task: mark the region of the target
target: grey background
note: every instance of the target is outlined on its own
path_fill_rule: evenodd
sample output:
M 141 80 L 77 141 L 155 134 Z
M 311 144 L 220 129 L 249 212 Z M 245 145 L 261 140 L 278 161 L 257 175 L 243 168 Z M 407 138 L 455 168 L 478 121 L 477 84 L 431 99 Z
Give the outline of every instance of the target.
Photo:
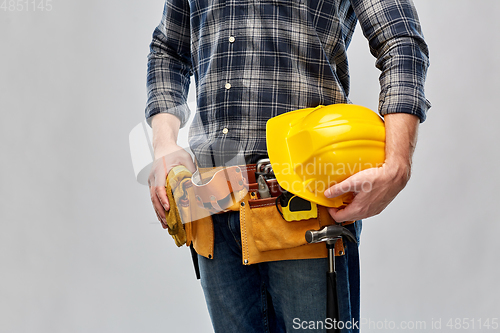
M 128 132 L 144 118 L 146 59 L 151 33 L 160 20 L 163 5 L 161 1 L 52 1 L 52 11 L 18 11 L 0 10 L 0 146 L 2 155 L 0 169 L 0 332 L 212 332 L 200 285 L 194 276 L 189 251 L 185 248 L 178 249 L 157 222 L 150 203 L 147 188 L 135 182 L 128 145 Z M 431 53 L 431 65 L 426 92 L 433 105 L 426 121 L 421 127 L 412 180 L 395 201 L 381 215 L 365 220 L 361 246 L 362 280 L 362 317 L 373 322 L 371 329 L 366 324 L 364 332 L 388 331 L 373 327 L 384 321 L 425 321 L 429 332 L 433 320 L 442 319 L 442 331 L 458 331 L 445 327 L 449 319 L 475 318 L 475 328 L 482 319 L 500 318 L 499 255 L 497 204 L 499 200 L 497 165 L 500 161 L 498 145 L 500 69 L 498 59 L 500 44 L 498 39 L 500 2 L 495 0 L 415 0 Z M 350 50 L 353 102 L 376 109 L 378 97 L 378 74 L 366 42 L 358 30 Z

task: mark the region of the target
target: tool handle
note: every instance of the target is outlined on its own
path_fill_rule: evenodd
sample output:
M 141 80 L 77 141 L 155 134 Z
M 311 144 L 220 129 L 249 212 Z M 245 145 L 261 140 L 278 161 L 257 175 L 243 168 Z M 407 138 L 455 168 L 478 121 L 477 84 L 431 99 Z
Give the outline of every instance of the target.
M 327 272 L 327 318 L 330 318 L 330 323 L 332 324 L 332 328 L 327 329 L 327 333 L 340 333 L 340 329 L 338 329 L 339 312 L 338 309 L 338 301 L 336 284 L 336 272 Z

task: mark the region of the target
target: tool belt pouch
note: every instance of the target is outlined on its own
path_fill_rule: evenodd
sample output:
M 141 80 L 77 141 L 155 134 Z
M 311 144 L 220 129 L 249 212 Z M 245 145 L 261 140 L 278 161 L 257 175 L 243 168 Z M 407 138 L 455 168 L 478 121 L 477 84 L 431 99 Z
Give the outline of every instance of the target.
M 212 258 L 213 254 L 213 235 L 212 218 L 210 212 L 200 207 L 194 202 L 191 201 L 186 203 L 178 205 L 181 217 L 183 221 L 187 236 L 187 240 L 186 242 L 188 246 L 192 244 L 198 253 L 208 258 Z M 193 198 L 195 197 L 193 188 L 191 183 L 186 183 L 185 189 L 188 197 Z M 197 237 L 198 235 L 202 235 L 202 237 Z
M 260 252 L 287 249 L 311 245 L 306 242 L 305 235 L 306 231 L 311 230 L 318 230 L 323 226 L 335 223 L 329 214 L 326 207 L 321 206 L 317 206 L 317 218 L 312 218 L 294 221 L 286 221 L 281 215 L 276 205 L 277 196 L 263 199 L 258 199 L 256 193 L 252 188 L 256 188 L 256 184 L 250 184 L 250 189 L 244 203 L 240 207 L 240 217 L 244 220 L 244 224 L 248 227 L 256 247 Z M 336 249 L 343 249 L 343 244 L 336 244 Z M 341 252 L 340 250 L 335 252 Z
M 211 213 L 201 208 L 195 203 L 191 199 L 195 197 L 191 180 L 191 174 L 184 166 L 176 166 L 170 172 L 168 176 L 166 185 L 167 195 L 171 204 L 170 210 L 166 212 L 167 222 L 169 226 L 169 232 L 175 240 L 177 247 L 185 244 L 189 246 L 192 242 L 196 250 L 201 248 L 201 252 L 208 258 L 213 253 L 212 236 L 206 237 L 196 237 L 197 234 L 202 234 L 213 235 Z

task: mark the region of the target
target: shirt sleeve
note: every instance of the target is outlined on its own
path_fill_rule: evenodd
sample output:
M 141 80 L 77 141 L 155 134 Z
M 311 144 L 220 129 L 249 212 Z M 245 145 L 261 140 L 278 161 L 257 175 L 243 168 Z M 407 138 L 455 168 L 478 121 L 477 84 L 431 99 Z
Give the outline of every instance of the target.
M 421 123 L 425 120 L 430 104 L 425 97 L 424 86 L 427 69 L 429 65 L 429 54 L 427 45 L 424 40 L 416 10 L 411 0 L 350 0 L 360 23 L 364 35 L 368 40 L 371 53 L 377 58 L 376 67 L 381 70 L 380 81 L 381 90 L 379 104 L 379 111 L 381 115 L 393 113 L 407 113 L 419 116 Z
M 190 31 L 190 13 L 188 0 L 166 0 L 161 23 L 154 31 L 148 58 L 147 85 L 147 94 L 148 98 L 145 113 L 149 125 L 153 116 L 162 112 L 172 114 L 180 118 L 182 128 L 189 118 L 190 111 L 187 105 L 187 98 L 191 72 Z

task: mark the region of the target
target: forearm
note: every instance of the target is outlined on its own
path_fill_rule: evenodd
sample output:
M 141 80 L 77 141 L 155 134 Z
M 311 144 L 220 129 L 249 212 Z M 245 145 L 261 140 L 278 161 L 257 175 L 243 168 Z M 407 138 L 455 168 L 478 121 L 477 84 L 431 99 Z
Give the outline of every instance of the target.
M 415 148 L 417 140 L 418 129 L 420 121 L 418 117 L 410 114 L 400 113 L 395 113 L 393 114 L 388 114 L 384 116 L 386 132 L 386 145 L 385 150 L 386 156 L 385 161 L 385 165 L 393 175 L 396 181 L 401 181 L 404 185 L 409 180 L 411 173 L 412 158 Z
M 154 151 L 155 159 L 157 159 L 166 155 L 171 152 L 172 148 L 177 146 L 177 139 L 180 126 L 181 122 L 180 122 L 179 118 L 172 114 L 166 113 L 159 113 L 152 117 L 151 125 L 153 130 L 153 147 Z

